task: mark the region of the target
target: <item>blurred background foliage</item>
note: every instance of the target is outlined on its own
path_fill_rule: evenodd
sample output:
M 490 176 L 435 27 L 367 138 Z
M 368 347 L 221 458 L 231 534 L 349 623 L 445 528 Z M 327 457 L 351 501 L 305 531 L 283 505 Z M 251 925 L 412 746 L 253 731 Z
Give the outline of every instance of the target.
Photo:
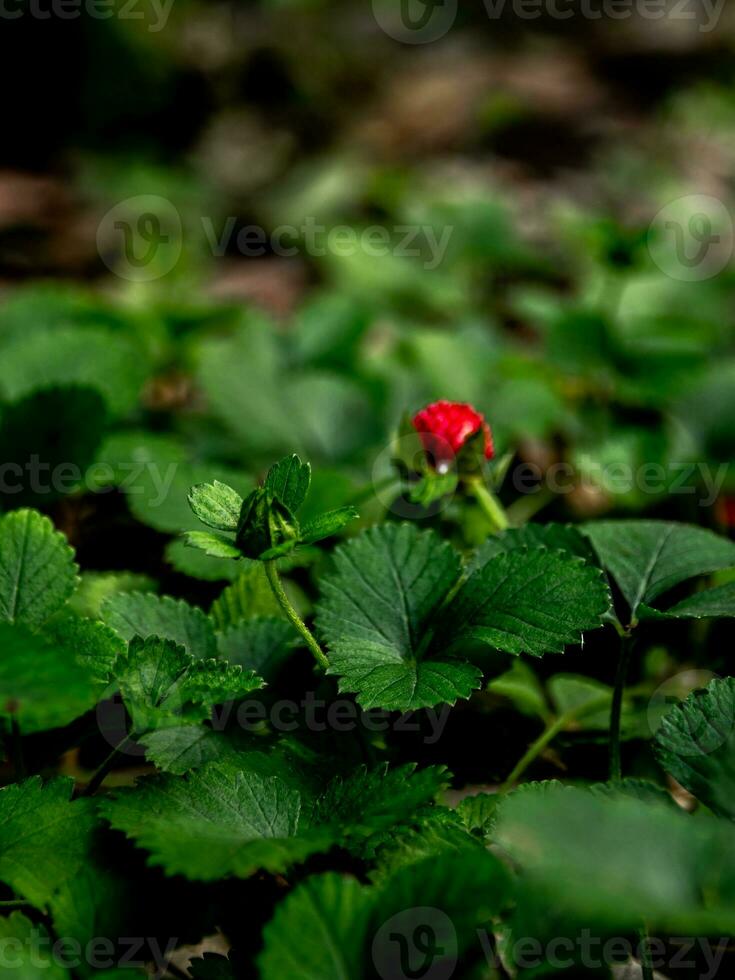
M 718 503 L 699 493 L 616 491 L 600 475 L 602 466 L 660 464 L 672 478 L 684 464 L 728 464 L 735 447 L 735 346 L 732 328 L 732 172 L 735 161 L 735 16 L 726 6 L 714 30 L 705 30 L 708 6 L 691 1 L 694 19 L 521 19 L 509 7 L 492 20 L 481 3 L 461 3 L 452 29 L 432 44 L 404 45 L 382 31 L 369 4 L 350 0 L 174 1 L 165 18 L 160 4 L 139 0 L 132 17 L 16 18 L 0 35 L 7 138 L 0 152 L 0 446 L 5 460 L 40 457 L 97 467 L 86 486 L 124 486 L 128 504 L 113 519 L 122 528 L 130 517 L 167 536 L 188 525 L 185 487 L 217 470 L 246 488 L 279 453 L 297 450 L 322 466 L 321 493 L 330 506 L 351 498 L 379 472 L 400 413 L 439 397 L 473 402 L 490 419 L 500 450 L 544 469 L 561 461 L 573 468 L 573 492 L 527 504 L 559 519 L 636 512 L 726 526 L 735 474 L 727 475 Z M 280 226 L 309 225 L 387 228 L 394 244 L 417 226 L 420 255 L 310 248 L 306 235 L 288 242 L 295 254 L 244 255 L 237 235 L 257 225 L 268 242 Z M 722 223 L 716 274 L 688 276 L 656 215 L 663 208 L 686 229 L 700 208 L 696 194 L 716 199 Z M 51 510 L 78 547 L 99 516 L 87 494 L 37 495 L 27 479 L 21 493 L 3 494 L 3 508 L 29 504 Z M 175 466 L 174 489 L 161 500 L 120 470 L 148 459 Z M 140 196 L 168 238 L 141 276 L 130 275 L 127 248 L 145 254 L 150 230 L 129 202 Z M 130 243 L 120 238 L 128 207 Z M 507 485 L 506 504 L 519 495 Z

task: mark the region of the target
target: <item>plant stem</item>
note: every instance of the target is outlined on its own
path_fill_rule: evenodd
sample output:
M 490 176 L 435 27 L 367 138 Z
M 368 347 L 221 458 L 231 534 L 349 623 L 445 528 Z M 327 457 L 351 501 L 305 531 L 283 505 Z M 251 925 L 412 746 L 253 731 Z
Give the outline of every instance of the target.
M 284 590 L 278 574 L 275 560 L 265 561 L 266 575 L 273 593 L 290 622 L 300 634 L 320 667 L 326 670 L 329 665 L 329 661 L 311 632 L 293 607 Z
M 498 533 L 505 530 L 509 527 L 509 521 L 503 508 L 492 491 L 488 488 L 479 477 L 468 482 L 468 487 L 477 502 L 491 525 L 493 533 Z
M 499 793 L 503 794 L 509 791 L 528 767 L 541 753 L 552 740 L 572 723 L 602 708 L 609 699 L 606 695 L 571 710 L 548 722 L 541 734 L 531 745 L 499 789 Z
M 544 749 L 564 728 L 569 722 L 568 715 L 563 715 L 548 724 L 540 735 L 530 746 L 501 786 L 499 791 L 500 795 L 508 792 L 515 784 L 528 767 Z
M 130 739 L 126 736 L 112 752 L 107 757 L 95 772 L 87 785 L 80 795 L 86 797 L 94 795 L 112 768 L 115 762 L 124 751 Z
M 647 927 L 644 925 L 639 931 L 641 943 L 640 948 L 640 963 L 642 975 L 642 980 L 654 980 L 654 972 L 651 964 L 649 947 L 648 943 L 649 937 Z
M 621 750 L 621 722 L 624 690 L 633 646 L 633 637 L 627 633 L 621 636 L 620 652 L 611 707 L 610 726 L 610 780 L 616 783 L 622 779 Z
M 9 732 L 5 738 L 8 757 L 12 764 L 15 780 L 19 781 L 25 778 L 26 770 L 22 746 L 22 742 L 19 724 L 15 717 L 11 717 L 9 725 Z

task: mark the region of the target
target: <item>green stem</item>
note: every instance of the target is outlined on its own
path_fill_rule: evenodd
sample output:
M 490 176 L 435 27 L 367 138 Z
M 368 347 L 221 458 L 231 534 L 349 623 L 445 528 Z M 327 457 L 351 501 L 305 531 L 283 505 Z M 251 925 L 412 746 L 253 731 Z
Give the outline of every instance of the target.
M 601 697 L 569 711 L 548 722 L 545 728 L 516 765 L 499 790 L 500 795 L 510 790 L 529 766 L 541 753 L 552 740 L 572 723 L 598 710 L 608 702 L 608 696 Z
M 293 607 L 284 590 L 279 577 L 275 560 L 265 561 L 266 575 L 274 595 L 289 621 L 300 634 L 320 667 L 326 670 L 329 665 L 329 661 L 311 632 Z
M 633 639 L 629 634 L 621 636 L 620 652 L 611 707 L 609 744 L 610 748 L 610 780 L 618 783 L 622 778 L 621 749 L 621 724 L 623 700 L 627 675 L 633 646 Z
M 651 962 L 649 945 L 648 944 L 649 936 L 647 926 L 646 928 L 645 923 L 639 931 L 641 943 L 640 949 L 641 953 L 640 961 L 642 976 L 642 980 L 654 980 L 654 971 Z
M 6 750 L 14 772 L 15 780 L 19 781 L 25 778 L 26 774 L 26 770 L 19 724 L 15 717 L 11 717 L 9 724 L 9 732 L 6 736 Z
M 127 735 L 112 752 L 107 757 L 95 772 L 87 785 L 80 795 L 84 797 L 93 796 L 97 791 L 119 757 L 124 751 L 130 740 Z
M 509 526 L 509 522 L 504 509 L 495 496 L 487 487 L 480 478 L 468 481 L 468 487 L 490 524 L 494 534 L 506 530 Z

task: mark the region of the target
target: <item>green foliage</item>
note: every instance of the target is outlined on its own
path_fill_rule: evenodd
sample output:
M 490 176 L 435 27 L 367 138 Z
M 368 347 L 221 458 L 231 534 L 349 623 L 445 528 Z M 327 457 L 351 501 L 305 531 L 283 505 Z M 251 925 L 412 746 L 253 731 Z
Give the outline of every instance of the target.
M 73 592 L 77 581 L 77 567 L 74 562 L 74 555 L 63 535 L 55 531 L 50 520 L 31 510 L 19 510 L 0 518 L 0 621 L 34 627 L 38 627 L 60 608 Z
M 729 677 L 712 681 L 705 691 L 696 691 L 664 716 L 655 739 L 655 748 L 658 759 L 666 771 L 716 813 L 735 820 L 735 679 Z

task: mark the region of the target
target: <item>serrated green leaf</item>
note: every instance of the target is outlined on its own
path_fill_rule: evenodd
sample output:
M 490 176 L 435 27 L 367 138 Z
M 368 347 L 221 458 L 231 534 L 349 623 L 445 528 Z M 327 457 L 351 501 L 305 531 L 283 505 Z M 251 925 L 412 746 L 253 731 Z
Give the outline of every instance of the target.
M 74 562 L 74 553 L 63 534 L 55 530 L 50 520 L 35 511 L 23 509 L 0 517 L 0 621 L 38 627 L 63 605 L 73 592 L 77 582 L 77 567 Z
M 594 553 L 589 543 L 573 525 L 555 523 L 545 524 L 528 523 L 518 528 L 510 528 L 500 534 L 492 535 L 478 548 L 470 565 L 470 572 L 480 567 L 499 554 L 519 548 L 528 548 L 543 547 L 553 550 L 561 550 L 591 563 L 595 561 Z
M 335 778 L 315 803 L 313 819 L 319 824 L 335 823 L 345 828 L 348 836 L 363 835 L 398 823 L 435 798 L 449 784 L 446 767 L 436 766 L 418 770 L 414 763 L 389 769 L 386 765 L 369 770 L 364 765 L 347 778 Z
M 166 775 L 141 780 L 134 790 L 121 791 L 101 803 L 102 813 L 116 829 L 122 830 L 150 853 L 152 863 L 163 866 L 169 874 L 181 873 L 194 880 L 214 880 L 229 875 L 245 877 L 260 869 L 279 873 L 315 852 L 330 845 L 332 835 L 310 833 L 304 826 L 301 794 L 278 777 L 263 777 L 253 772 L 242 772 L 218 763 L 210 763 L 185 777 Z
M 57 960 L 52 951 L 53 941 L 44 925 L 35 923 L 18 910 L 5 917 L 0 915 L 0 947 L 3 951 L 4 969 L 10 971 L 15 980 L 67 980 L 71 975 Z
M 234 544 L 234 540 L 213 532 L 197 531 L 188 531 L 183 533 L 183 540 L 188 547 L 200 550 L 206 555 L 218 559 L 242 559 L 242 551 Z
M 128 642 L 136 635 L 142 637 L 155 636 L 170 640 L 183 647 L 196 659 L 212 658 L 216 656 L 217 648 L 212 622 L 200 608 L 191 606 L 184 601 L 165 596 L 161 597 L 150 593 L 120 593 L 109 598 L 102 604 L 101 619 Z
M 74 781 L 64 778 L 54 779 L 44 785 L 40 777 L 34 776 L 25 781 L 0 789 L 0 879 L 38 908 L 44 909 L 56 890 L 73 877 L 87 859 L 94 822 L 94 804 L 88 800 L 70 801 Z
M 705 589 L 663 611 L 663 615 L 668 618 L 690 618 L 699 619 L 708 618 L 731 617 L 735 616 L 735 581 L 710 589 Z
M 93 707 L 97 700 L 100 688 L 92 672 L 77 661 L 77 650 L 71 635 L 66 645 L 60 637 L 50 640 L 19 625 L 0 623 L 0 717 L 15 718 L 23 735 L 67 725 Z
M 103 601 L 110 596 L 122 592 L 148 592 L 155 591 L 156 585 L 154 580 L 145 575 L 131 572 L 99 572 L 85 571 L 81 574 L 78 588 L 69 601 L 69 606 L 78 616 L 94 619 L 99 618 Z
M 228 663 L 240 665 L 244 670 L 253 670 L 269 684 L 275 679 L 281 667 L 293 652 L 295 635 L 293 629 L 286 620 L 274 618 L 256 618 L 241 622 L 226 629 L 217 635 L 218 652 Z
M 457 815 L 461 820 L 467 831 L 484 839 L 489 837 L 494 827 L 498 803 L 503 799 L 497 793 L 479 793 L 472 796 L 466 797 L 461 801 L 456 810 Z
M 630 608 L 631 616 L 635 620 L 641 604 L 650 605 L 660 596 L 676 585 L 693 577 L 735 566 L 735 543 L 706 530 L 689 525 L 659 521 L 611 521 L 588 523 L 582 528 L 591 541 L 604 567 L 615 580 Z
M 238 525 L 243 499 L 238 492 L 226 484 L 215 480 L 211 483 L 199 484 L 192 487 L 188 495 L 189 505 L 198 519 L 208 526 L 221 531 L 235 531 Z
M 301 527 L 300 542 L 304 544 L 314 543 L 337 533 L 350 522 L 359 516 L 357 510 L 351 506 L 347 506 L 327 512 L 314 519 Z
M 306 499 L 311 481 L 311 468 L 309 463 L 302 463 L 298 455 L 294 454 L 280 460 L 268 470 L 264 484 L 265 489 L 280 501 L 292 514 L 296 514 Z
M 609 593 L 600 570 L 558 551 L 517 549 L 493 558 L 472 574 L 443 613 L 440 627 L 432 644 L 433 648 L 448 649 L 464 640 L 477 640 L 509 653 L 540 656 L 546 653 L 562 653 L 565 645 L 581 643 L 583 632 L 599 628 L 610 605 Z
M 99 621 L 62 612 L 53 618 L 44 626 L 43 635 L 53 646 L 71 651 L 76 661 L 96 684 L 103 685 L 108 679 L 118 657 L 123 653 L 125 646 L 124 640 L 110 627 Z
M 282 611 L 269 585 L 262 563 L 243 559 L 238 577 L 231 585 L 224 589 L 212 605 L 210 616 L 217 630 L 221 631 L 247 620 L 258 617 L 282 617 Z
M 634 778 L 626 778 L 616 782 L 598 783 L 592 784 L 589 788 L 592 793 L 605 799 L 627 797 L 639 800 L 644 803 L 661 804 L 676 807 L 677 805 L 671 796 L 664 788 L 649 780 Z
M 340 690 L 354 692 L 361 706 L 403 710 L 454 702 L 459 697 L 467 697 L 479 684 L 481 672 L 466 663 L 446 659 L 439 651 L 434 659 L 425 659 L 422 652 L 435 611 L 459 577 L 461 560 L 453 548 L 430 531 L 420 532 L 410 524 L 373 527 L 335 550 L 333 571 L 322 577 L 317 624 L 329 647 L 330 673 L 340 676 Z
M 174 725 L 147 733 L 139 740 L 146 750 L 146 757 L 158 767 L 161 771 L 181 775 L 212 762 L 226 763 L 235 768 L 244 764 L 243 751 L 252 748 L 252 740 L 247 734 L 237 731 L 221 731 L 206 725 Z
M 657 757 L 663 768 L 688 790 L 718 814 L 735 820 L 735 678 L 714 679 L 704 691 L 695 691 L 665 715 L 655 736 L 654 747 Z
M 141 735 L 158 728 L 187 723 L 196 723 L 208 717 L 214 705 L 237 698 L 262 687 L 262 680 L 251 672 L 245 673 L 241 668 L 213 659 L 194 659 L 190 653 L 172 641 L 153 636 L 143 639 L 137 635 L 131 640 L 126 653 L 119 657 L 114 670 L 114 676 L 133 723 L 133 735 Z

